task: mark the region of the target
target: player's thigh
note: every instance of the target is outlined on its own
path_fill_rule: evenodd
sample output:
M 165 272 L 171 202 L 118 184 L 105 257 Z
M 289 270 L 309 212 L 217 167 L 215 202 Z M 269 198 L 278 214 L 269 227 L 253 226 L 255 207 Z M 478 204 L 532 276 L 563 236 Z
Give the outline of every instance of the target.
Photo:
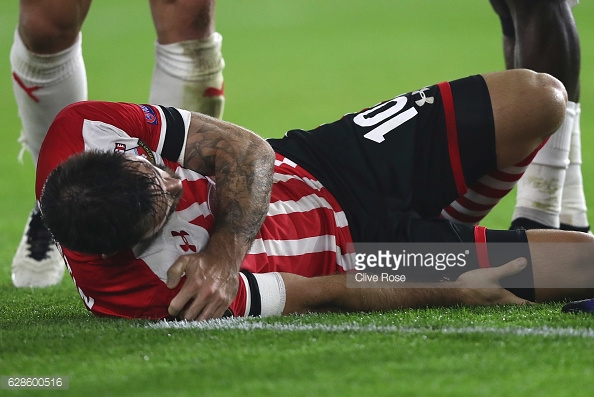
M 576 102 L 579 98 L 579 81 L 581 53 L 578 32 L 571 8 L 571 1 L 561 0 L 551 0 L 545 1 L 537 0 L 508 0 L 514 21 L 516 42 L 517 44 L 515 62 L 515 67 L 525 67 L 536 71 L 549 73 L 561 80 L 567 89 L 570 100 Z
M 504 47 L 506 62 L 506 69 L 510 69 L 514 68 L 513 62 L 515 42 L 515 29 L 514 20 L 511 14 L 511 12 L 505 0 L 489 0 L 493 9 L 500 18 L 501 25 L 504 41 Z
M 215 26 L 215 0 L 150 0 L 151 11 L 159 43 L 164 44 L 168 44 L 182 41 L 204 39 L 214 32 Z
M 501 168 L 513 165 L 524 159 L 533 151 L 548 137 L 556 131 L 562 123 L 565 116 L 567 94 L 563 85 L 560 81 L 547 74 L 537 73 L 524 69 L 516 69 L 500 72 L 489 73 L 483 75 L 488 88 L 492 106 L 495 126 L 497 165 Z
M 575 29 L 575 23 L 571 9 L 578 2 L 569 0 L 506 0 L 509 15 L 513 20 L 519 34 L 543 40 L 554 40 L 558 31 L 567 33 Z M 495 9 L 499 12 L 505 12 L 503 3 L 502 6 Z M 562 37 L 563 40 L 572 40 L 571 36 L 568 38 Z M 492 0 L 498 2 L 502 0 Z
M 21 37 L 28 49 L 35 53 L 44 54 L 56 53 L 69 47 L 74 43 L 80 31 L 91 4 L 91 0 L 20 0 L 20 9 L 18 30 Z

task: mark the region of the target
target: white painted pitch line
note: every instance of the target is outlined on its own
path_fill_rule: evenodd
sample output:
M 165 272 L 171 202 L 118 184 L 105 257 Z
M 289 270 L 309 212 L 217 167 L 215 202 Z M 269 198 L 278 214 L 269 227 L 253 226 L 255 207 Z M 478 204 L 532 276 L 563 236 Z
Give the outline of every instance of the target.
M 422 327 L 418 328 L 412 327 L 403 327 L 392 325 L 358 324 L 354 323 L 348 324 L 314 324 L 294 323 L 290 324 L 278 323 L 269 323 L 263 322 L 258 319 L 235 318 L 217 319 L 202 322 L 194 321 L 161 321 L 149 324 L 145 327 L 156 329 L 184 329 L 207 330 L 240 330 L 244 331 L 261 330 L 268 330 L 280 332 L 316 331 L 329 332 L 390 333 L 425 334 L 484 334 L 553 337 L 571 337 L 594 338 L 594 329 L 590 328 L 580 329 L 569 327 L 551 327 L 547 326 L 539 327 L 487 327 L 483 326 L 430 328 Z

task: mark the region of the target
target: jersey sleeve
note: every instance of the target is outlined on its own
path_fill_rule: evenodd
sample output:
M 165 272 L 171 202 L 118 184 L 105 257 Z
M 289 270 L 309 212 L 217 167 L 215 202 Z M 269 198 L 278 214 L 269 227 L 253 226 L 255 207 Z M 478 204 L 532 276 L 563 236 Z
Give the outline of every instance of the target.
M 84 304 L 94 315 L 129 318 L 139 318 L 156 320 L 169 317 L 168 306 L 178 290 L 169 290 L 164 282 L 157 277 L 142 260 L 136 259 L 130 250 L 123 251 L 109 258 L 105 259 L 98 255 L 81 254 L 58 246 L 77 290 Z
M 38 162 L 36 184 L 36 192 L 38 200 L 43 186 L 50 171 L 73 154 L 88 150 L 117 151 L 142 156 L 156 164 L 165 161 L 172 163 L 182 163 L 191 113 L 184 110 L 159 106 L 96 101 L 83 101 L 68 106 L 59 113 L 50 127 L 41 149 Z
M 75 286 L 86 308 L 95 315 L 100 316 L 119 317 L 133 319 L 147 319 L 152 320 L 171 319 L 168 310 L 169 304 L 183 286 L 185 276 L 176 288 L 170 290 L 164 281 L 157 276 L 144 261 L 135 257 L 129 249 L 108 258 L 103 258 L 99 255 L 82 254 L 59 247 Z M 241 317 L 250 315 L 251 299 L 250 289 L 246 277 L 240 273 L 238 292 L 226 315 Z

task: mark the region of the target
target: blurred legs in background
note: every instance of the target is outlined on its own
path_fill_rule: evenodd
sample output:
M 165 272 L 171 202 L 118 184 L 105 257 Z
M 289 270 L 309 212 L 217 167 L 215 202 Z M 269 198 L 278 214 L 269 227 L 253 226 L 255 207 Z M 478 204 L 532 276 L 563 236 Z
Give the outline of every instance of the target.
M 589 225 L 581 171 L 580 108 L 579 100 L 580 88 L 580 44 L 576 25 L 571 8 L 577 4 L 577 0 L 491 0 L 491 4 L 501 19 L 503 35 L 503 45 L 506 68 L 526 68 L 551 74 L 561 80 L 567 90 L 569 100 L 564 124 L 559 129 L 540 150 L 518 183 L 516 205 L 512 220 L 512 228 L 560 228 L 566 230 L 589 231 Z
M 43 139 L 53 119 L 62 108 L 72 103 L 87 99 L 87 83 L 85 66 L 82 54 L 82 38 L 81 29 L 90 7 L 92 0 L 21 0 L 19 21 L 10 55 L 14 93 L 22 126 L 20 142 L 30 152 L 35 166 Z M 224 107 L 223 76 L 224 61 L 221 54 L 222 36 L 215 31 L 215 0 L 179 0 L 174 2 L 163 0 L 151 0 L 150 5 L 157 36 L 155 47 L 155 63 L 149 102 L 197 111 L 221 119 Z M 12 282 L 17 287 L 42 287 L 60 283 L 65 267 L 36 206 L 30 214 L 19 246 L 12 263 Z

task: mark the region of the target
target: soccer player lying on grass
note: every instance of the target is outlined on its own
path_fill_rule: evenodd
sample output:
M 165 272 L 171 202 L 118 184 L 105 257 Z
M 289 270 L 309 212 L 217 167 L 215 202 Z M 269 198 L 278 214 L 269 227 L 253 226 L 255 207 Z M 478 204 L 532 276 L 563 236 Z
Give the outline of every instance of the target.
M 441 210 L 466 192 L 478 179 L 528 159 L 563 121 L 567 97 L 563 85 L 552 76 L 524 70 L 511 70 L 466 78 L 413 91 L 310 131 L 291 130 L 281 139 L 264 140 L 241 127 L 195 113 L 159 106 L 89 101 L 68 106 L 58 115 L 49 130 L 39 156 L 36 189 L 44 220 L 54 236 L 85 305 L 96 315 L 157 319 L 171 317 L 202 320 L 224 316 L 264 315 L 321 310 L 360 311 L 461 304 L 478 305 L 587 297 L 593 284 L 594 238 L 584 233 L 553 230 L 490 231 L 481 226 L 457 224 L 439 217 Z M 413 285 L 417 288 L 347 288 L 345 272 L 354 269 L 352 242 L 463 242 L 475 244 L 509 242 L 522 248 L 505 261 L 490 261 L 491 255 L 478 255 L 456 274 L 448 274 L 450 281 Z M 519 277 L 531 283 L 520 289 L 499 287 Z M 550 250 L 544 242 L 583 243 L 578 251 L 573 244 L 557 244 Z M 508 262 L 519 255 L 527 259 Z

